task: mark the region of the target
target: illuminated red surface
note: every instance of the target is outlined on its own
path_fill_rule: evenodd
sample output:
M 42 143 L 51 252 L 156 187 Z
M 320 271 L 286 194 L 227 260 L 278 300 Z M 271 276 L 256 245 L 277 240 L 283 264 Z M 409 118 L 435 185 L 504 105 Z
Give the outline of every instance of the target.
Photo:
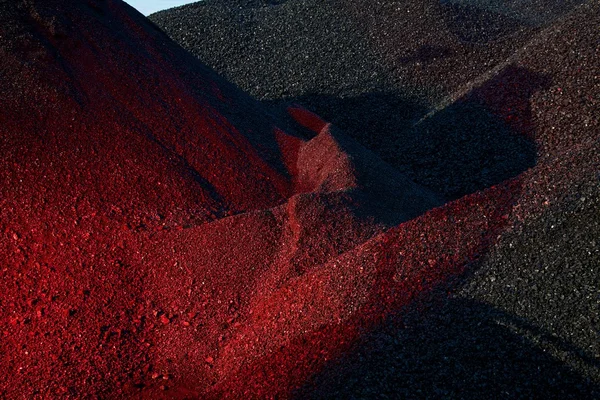
M 484 253 L 525 211 L 512 209 L 543 168 L 440 207 L 434 195 L 399 176 L 317 116 L 296 106 L 289 109 L 292 118 L 316 135 L 307 141 L 284 133 L 259 105 L 184 53 L 133 10 L 116 0 L 105 3 L 92 1 L 1 3 L 15 27 L 10 41 L 1 41 L 6 79 L 1 80 L 0 117 L 0 265 L 0 319 L 2 323 L 0 395 L 5 398 L 54 398 L 67 394 L 77 398 L 260 398 L 285 397 L 382 319 L 464 271 Z M 391 229 L 378 218 L 391 206 L 400 222 Z M 489 106 L 510 121 L 510 112 L 484 98 Z M 529 189 L 530 204 L 537 205 L 542 196 Z M 527 113 L 531 112 L 524 104 L 509 105 Z M 378 193 L 377 201 L 356 193 Z

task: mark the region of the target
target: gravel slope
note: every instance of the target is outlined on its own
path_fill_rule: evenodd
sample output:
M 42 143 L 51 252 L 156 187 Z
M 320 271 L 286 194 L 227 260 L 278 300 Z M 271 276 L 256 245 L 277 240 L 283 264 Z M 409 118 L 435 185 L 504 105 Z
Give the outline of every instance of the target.
M 176 41 L 246 90 L 276 109 L 288 101 L 299 102 L 329 118 L 402 171 L 451 200 L 514 176 L 524 183 L 520 200 L 515 205 L 513 227 L 494 244 L 460 281 L 445 287 L 435 299 L 427 299 L 407 316 L 391 320 L 358 344 L 342 359 L 334 362 L 300 391 L 297 398 L 485 398 L 594 398 L 600 396 L 600 242 L 600 146 L 599 7 L 594 1 L 579 7 L 580 2 L 528 1 L 501 6 L 489 1 L 421 1 L 364 3 L 359 1 L 313 2 L 308 1 L 244 2 L 207 1 L 158 13 L 150 17 Z
M 600 3 L 593 2 L 571 9 L 575 2 L 509 2 L 500 7 L 482 0 L 473 9 L 465 1 L 409 2 L 398 20 L 398 2 L 333 2 L 312 11 L 317 25 L 290 20 L 290 28 L 322 29 L 328 41 L 341 40 L 336 60 L 344 60 L 344 51 L 358 43 L 353 81 L 388 89 L 403 105 L 399 117 L 388 117 L 398 109 L 383 96 L 357 90 L 338 121 L 358 142 L 329 120 L 279 97 L 261 104 L 190 55 L 141 14 L 119 0 L 0 0 L 0 291 L 0 398 L 216 399 L 281 398 L 487 398 L 597 398 L 599 393 L 598 350 L 598 256 L 600 153 L 598 112 Z M 293 9 L 295 2 L 240 2 L 204 3 L 230 15 Z M 432 53 L 420 37 L 447 43 L 452 54 L 419 70 Z M 368 51 L 387 76 L 380 82 L 360 73 L 373 67 L 359 62 Z M 344 18 L 352 38 L 327 36 L 329 18 Z M 338 72 L 322 105 L 335 104 L 347 79 Z M 327 88 L 327 71 L 306 74 L 306 87 Z M 386 60 L 402 37 L 419 61 L 403 53 Z M 391 122 L 395 128 L 375 136 L 370 126 Z M 300 51 L 314 41 L 308 35 Z
M 513 101 L 526 105 L 533 94 L 548 84 L 546 77 L 524 70 L 505 70 L 503 76 L 497 73 L 512 55 L 581 1 L 526 1 L 493 7 L 490 2 L 421 0 L 364 2 L 355 0 L 224 1 L 209 0 L 153 14 L 149 17 L 176 41 L 235 84 L 278 111 L 291 101 L 303 105 L 340 127 L 348 134 L 418 182 L 433 188 L 451 199 L 482 189 L 516 175 L 534 164 L 535 153 L 530 144 L 511 134 L 512 129 L 487 106 L 472 97 L 458 103 L 448 112 L 440 113 L 427 125 L 414 126 L 427 112 L 444 107 L 469 91 L 476 82 L 486 81 L 491 77 L 520 81 L 528 87 L 511 93 Z M 491 80 L 487 93 L 495 88 Z

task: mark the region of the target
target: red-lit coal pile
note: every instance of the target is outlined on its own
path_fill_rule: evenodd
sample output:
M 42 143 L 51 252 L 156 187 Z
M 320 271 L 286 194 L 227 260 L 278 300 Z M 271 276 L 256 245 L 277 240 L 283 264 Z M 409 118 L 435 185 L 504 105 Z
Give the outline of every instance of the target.
M 411 179 L 452 201 L 461 197 L 500 184 L 521 182 L 521 193 L 513 193 L 506 230 L 490 241 L 462 279 L 421 304 L 417 302 L 369 333 L 341 358 L 331 362 L 296 394 L 296 398 L 484 398 L 503 396 L 510 398 L 598 398 L 600 342 L 598 338 L 599 237 L 599 78 L 599 9 L 595 1 L 526 0 L 515 2 L 484 0 L 379 0 L 373 3 L 360 0 L 207 0 L 150 15 L 170 37 L 277 113 L 293 102 L 308 108 L 333 123 Z M 490 215 L 474 207 L 470 212 L 485 220 Z
M 524 116 L 535 115 L 536 166 L 517 176 L 444 205 L 442 195 L 409 179 L 332 125 L 299 105 L 286 108 L 291 121 L 285 121 L 184 51 L 144 17 L 119 0 L 26 0 L 0 2 L 0 183 L 0 319 L 2 323 L 0 397 L 12 398 L 264 398 L 302 396 L 387 320 L 408 321 L 413 309 L 427 315 L 428 301 L 455 290 L 458 281 L 494 267 L 494 258 L 510 257 L 511 238 L 554 209 L 568 207 L 575 216 L 597 209 L 597 120 L 592 112 L 594 97 L 575 105 L 567 101 L 563 113 L 555 113 L 561 94 L 594 85 L 594 61 L 588 42 L 575 33 L 578 15 L 563 21 L 561 34 L 547 31 L 544 44 L 580 46 L 583 62 L 576 78 L 562 69 L 565 63 L 541 63 L 560 90 L 548 83 L 528 108 L 506 111 L 512 90 L 496 80 L 455 101 L 483 104 L 519 132 Z M 521 62 L 535 69 L 540 57 L 523 54 Z M 436 126 L 435 112 L 418 124 Z M 587 19 L 599 14 L 596 6 L 586 9 Z M 590 394 L 594 386 L 581 384 L 579 390 Z M 582 368 L 593 369 L 583 356 Z M 597 230 L 596 220 L 585 221 Z

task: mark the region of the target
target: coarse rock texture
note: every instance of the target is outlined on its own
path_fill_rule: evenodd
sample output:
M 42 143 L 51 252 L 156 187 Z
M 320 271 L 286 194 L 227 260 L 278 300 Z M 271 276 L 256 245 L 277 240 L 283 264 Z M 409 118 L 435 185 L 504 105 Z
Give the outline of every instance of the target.
M 150 16 L 172 38 L 228 79 L 255 97 L 265 101 L 275 110 L 284 109 L 290 101 L 303 105 L 336 125 L 419 183 L 430 186 L 452 200 L 515 176 L 535 163 L 535 148 L 520 136 L 511 135 L 504 118 L 496 112 L 521 113 L 521 118 L 528 118 L 527 108 L 531 95 L 549 84 L 547 77 L 524 69 L 511 68 L 511 57 L 540 33 L 583 1 L 532 0 L 514 1 L 466 0 L 377 0 L 294 0 L 278 1 L 256 0 L 207 0 L 157 13 Z M 503 81 L 519 83 L 519 90 L 510 89 L 511 101 L 519 108 L 495 110 L 482 102 L 481 95 L 492 94 Z M 445 109 L 427 124 L 414 124 L 433 109 Z M 469 93 L 475 86 L 481 89 L 446 109 L 448 105 Z
M 462 278 L 385 322 L 364 337 L 341 358 L 331 362 L 296 394 L 298 398 L 539 398 L 597 398 L 600 375 L 600 207 L 599 121 L 600 111 L 600 8 L 597 2 L 532 0 L 519 2 L 418 0 L 363 2 L 355 0 L 323 2 L 296 0 L 276 2 L 210 0 L 154 14 L 150 18 L 183 46 L 276 111 L 292 100 L 325 116 L 409 176 L 451 200 L 516 175 L 519 183 L 507 231 L 499 235 Z
M 342 130 L 300 104 L 262 105 L 183 50 L 151 22 L 120 0 L 0 0 L 0 298 L 0 398 L 204 399 L 382 397 L 598 397 L 598 240 L 599 235 L 598 46 L 600 4 L 588 3 L 567 14 L 556 2 L 554 11 L 540 14 L 533 6 L 508 13 L 524 23 L 522 42 L 501 23 L 480 43 L 479 36 L 461 30 L 473 16 L 437 23 L 452 26 L 449 32 L 479 48 L 510 34 L 516 42 L 504 41 L 509 60 L 491 72 L 466 76 L 457 72 L 466 59 L 456 59 L 454 71 L 438 77 L 447 96 L 410 81 L 438 101 L 411 115 L 408 132 L 419 136 L 402 150 L 408 159 L 425 161 L 411 170 L 395 168 L 359 143 L 373 131 L 347 138 Z M 284 7 L 288 2 L 222 3 L 232 13 L 260 7 Z M 442 178 L 441 166 L 452 166 L 457 172 Z M 363 12 L 364 4 L 348 2 L 350 11 Z M 479 11 L 493 8 L 491 2 L 479 2 Z M 477 158 L 452 159 L 462 151 Z

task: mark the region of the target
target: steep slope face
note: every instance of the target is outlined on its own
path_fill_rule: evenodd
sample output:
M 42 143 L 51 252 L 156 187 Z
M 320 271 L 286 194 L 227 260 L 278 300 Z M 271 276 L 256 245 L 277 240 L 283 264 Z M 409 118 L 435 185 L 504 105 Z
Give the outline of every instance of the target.
M 298 398 L 325 398 L 400 393 L 408 398 L 431 397 L 482 398 L 492 393 L 504 393 L 507 397 L 592 398 L 599 395 L 598 332 L 598 288 L 600 284 L 599 245 L 597 239 L 600 232 L 598 201 L 600 194 L 599 87 L 599 36 L 600 8 L 597 3 L 591 3 L 535 37 L 530 46 L 519 50 L 511 59 L 510 67 L 545 75 L 549 81 L 547 88 L 536 93 L 526 107 L 514 107 L 513 90 L 527 90 L 528 82 L 492 79 L 486 98 L 504 109 L 513 109 L 507 116 L 514 122 L 532 120 L 531 130 L 540 154 L 536 166 L 521 175 L 521 194 L 512 209 L 512 228 L 500 236 L 464 282 L 454 287 L 450 296 L 444 293 L 435 299 L 424 302 L 412 316 L 388 323 L 363 341 L 342 361 L 334 362 L 301 391 Z M 529 113 L 533 118 L 522 118 Z
M 415 95 L 435 103 L 442 97 L 455 91 L 495 65 L 501 62 L 535 33 L 580 2 L 532 1 L 497 4 L 479 1 L 447 1 L 413 0 L 400 3 L 396 1 L 381 1 L 371 4 L 354 0 L 339 0 L 324 2 L 308 0 L 266 1 L 224 0 L 208 0 L 156 13 L 149 17 L 183 46 L 256 97 L 270 100 L 308 95 L 325 95 L 351 97 L 379 91 L 394 92 L 409 101 Z M 462 76 L 453 76 L 460 69 Z
M 73 10 L 63 13 L 63 4 L 34 2 L 16 3 L 4 2 L 2 15 L 7 20 L 2 37 L 3 69 L 2 89 L 3 133 L 4 176 L 12 178 L 2 189 L 21 193 L 24 199 L 35 199 L 38 184 L 54 192 L 53 198 L 81 197 L 81 202 L 93 204 L 105 200 L 123 210 L 123 223 L 133 223 L 127 216 L 147 225 L 158 215 L 166 216 L 177 209 L 174 204 L 196 209 L 199 222 L 208 221 L 226 211 L 241 211 L 277 203 L 290 193 L 284 170 L 265 162 L 265 157 L 252 147 L 250 136 L 259 136 L 271 128 L 267 124 L 236 127 L 222 113 L 219 96 L 227 96 L 227 86 L 207 73 L 194 76 L 184 67 L 170 68 L 186 62 L 185 54 L 173 47 L 169 48 L 163 35 L 134 13 L 111 3 L 74 3 Z M 45 177 L 37 184 L 17 179 L 20 175 Z M 148 209 L 147 215 L 128 215 L 126 204 L 135 209 Z M 105 175 L 85 176 L 85 171 L 105 169 Z M 242 98 L 239 109 L 251 111 Z M 172 223 L 184 216 L 177 215 Z M 77 189 L 86 186 L 83 193 Z
M 522 144 L 501 154 L 478 151 L 490 141 L 506 142 L 496 134 L 507 129 L 535 155 L 523 165 L 533 167 L 496 187 L 459 199 L 389 231 L 301 276 L 306 286 L 285 287 L 259 310 L 272 309 L 277 343 L 287 340 L 286 346 L 240 368 L 240 372 L 216 385 L 219 391 L 241 397 L 273 392 L 284 386 L 292 390 L 305 379 L 297 360 L 306 359 L 306 364 L 326 366 L 298 391 L 297 398 L 374 397 L 378 396 L 479 398 L 503 392 L 508 398 L 534 396 L 553 398 L 593 398 L 599 396 L 598 350 L 598 290 L 600 271 L 598 263 L 598 198 L 600 194 L 599 90 L 598 69 L 600 7 L 594 1 L 573 9 L 578 2 L 504 2 L 502 11 L 496 2 L 440 2 L 457 8 L 468 3 L 509 15 L 525 24 L 524 31 L 498 35 L 476 35 L 472 29 L 473 13 L 428 19 L 429 13 L 410 22 L 377 13 L 383 3 L 391 7 L 399 2 L 379 2 L 367 8 L 354 1 L 354 8 L 382 22 L 374 40 L 388 43 L 388 48 L 408 37 L 397 48 L 414 46 L 414 57 L 406 56 L 407 67 L 396 57 L 396 68 L 425 89 L 432 82 L 442 82 L 442 94 L 416 113 L 420 117 L 408 131 L 423 142 L 415 157 L 424 176 L 420 180 L 447 193 L 472 192 L 478 186 L 468 182 L 467 189 L 448 190 L 432 159 L 440 157 L 454 161 L 460 172 L 480 180 L 489 172 L 489 165 L 474 163 L 463 169 L 472 152 L 489 161 L 517 157 Z M 183 36 L 171 35 L 206 59 L 212 54 L 209 42 L 198 44 L 194 29 L 210 29 L 227 37 L 245 37 L 262 23 L 264 14 L 285 15 L 286 3 L 253 2 L 253 8 L 225 8 L 219 1 L 163 12 L 152 17 L 169 30 L 171 14 L 183 25 L 186 14 L 193 15 Z M 291 311 L 282 306 L 301 288 L 329 287 L 324 293 L 339 293 L 338 307 L 318 306 L 313 295 L 296 304 L 292 310 L 312 310 L 315 322 L 320 309 L 334 310 L 338 322 L 315 328 L 306 321 L 302 330 L 315 332 L 292 340 L 297 325 L 288 322 Z M 340 361 L 338 348 L 327 345 L 360 336 L 369 320 L 415 301 L 418 305 L 409 318 L 401 314 L 373 333 L 365 335 Z M 418 285 L 441 282 L 463 271 L 465 280 L 438 288 L 438 296 L 420 302 Z M 345 267 L 361 260 L 370 286 L 344 285 Z M 479 55 L 462 59 L 465 53 L 454 46 L 447 56 L 431 47 L 419 48 L 433 37 L 432 45 L 454 40 L 459 32 L 461 45 Z M 240 343 L 265 333 L 249 333 L 244 322 L 231 330 L 224 342 Z M 382 105 L 381 97 L 367 96 L 351 103 L 350 110 L 359 110 L 361 102 Z M 402 159 L 407 145 L 402 138 L 390 150 Z M 334 110 L 336 98 L 329 96 L 319 105 L 323 111 Z M 272 81 L 259 79 L 247 88 L 260 92 L 261 85 L 269 86 Z M 256 41 L 284 40 L 257 31 Z M 209 24 L 198 23 L 204 13 L 217 15 Z M 236 79 L 262 74 L 260 68 L 253 68 Z M 280 24 L 283 28 L 312 27 L 308 18 L 306 24 Z M 231 60 L 242 59 L 247 53 L 230 51 Z M 228 349 L 221 354 L 228 360 L 240 354 Z M 258 60 L 267 69 L 278 59 Z M 328 26 L 330 32 L 341 25 L 316 23 L 315 27 Z M 428 21 L 419 32 L 407 28 Z M 517 12 L 509 10 L 516 4 L 528 5 Z M 340 287 L 356 287 L 355 293 L 345 293 Z M 383 32 L 397 31 L 390 41 Z M 484 142 L 470 148 L 473 139 Z M 451 145 L 457 152 L 443 153 Z M 429 26 L 434 36 L 423 34 Z M 412 2 L 421 6 L 434 2 Z M 542 7 L 543 13 L 529 11 Z M 483 188 L 494 180 L 484 180 Z
M 1 33 L 0 124 L 0 246 L 2 298 L 0 308 L 3 329 L 1 398 L 120 396 L 142 375 L 150 377 L 147 343 L 132 322 L 147 303 L 143 293 L 144 275 L 157 264 L 137 266 L 133 261 L 145 258 L 127 242 L 139 232 L 195 226 L 232 213 L 276 205 L 292 192 L 289 178 L 284 168 L 266 161 L 273 149 L 258 150 L 251 145 L 252 136 L 265 135 L 272 126 L 249 121 L 239 126 L 223 115 L 223 108 L 254 113 L 253 104 L 202 66 L 187 67 L 188 57 L 135 11 L 120 2 L 50 1 L 0 2 Z
M 150 18 L 177 42 L 242 88 L 276 109 L 283 108 L 291 100 L 316 112 L 418 182 L 452 199 L 480 190 L 517 175 L 535 164 L 535 149 L 475 96 L 438 115 L 435 127 L 414 126 L 431 109 L 443 108 L 473 88 L 473 84 L 485 73 L 492 75 L 504 66 L 510 56 L 545 27 L 550 25 L 583 1 L 530 0 L 514 2 L 413 0 L 367 2 L 359 0 L 224 1 L 209 0 L 153 14 Z M 531 96 L 547 84 L 546 77 L 513 70 L 505 78 L 528 82 L 529 90 L 516 91 L 512 94 L 525 105 Z
M 215 384 L 235 376 L 240 360 L 255 360 L 290 338 L 270 341 L 278 328 L 262 309 L 270 295 L 329 260 L 361 244 L 395 224 L 411 219 L 441 203 L 434 195 L 410 181 L 317 116 L 299 107 L 289 109 L 295 121 L 309 132 L 309 139 L 283 132 L 261 106 L 192 58 L 140 15 L 120 1 L 0 1 L 0 53 L 2 57 L 0 87 L 0 233 L 1 286 L 0 318 L 3 322 L 0 391 L 2 398 L 43 397 L 166 398 L 215 395 Z M 243 329 L 266 332 L 251 343 L 243 339 L 214 368 L 227 331 L 240 317 L 248 321 Z M 307 327 L 316 327 L 329 319 L 327 295 L 321 296 L 316 316 L 309 317 Z M 302 324 L 295 324 L 292 333 L 301 335 Z M 285 394 L 286 386 L 266 389 Z
M 336 370 L 330 366 L 390 315 L 400 322 L 406 310 L 429 299 L 428 293 L 454 291 L 457 276 L 469 276 L 497 254 L 496 250 L 541 217 L 553 202 L 559 208 L 571 201 L 572 185 L 579 183 L 594 194 L 598 168 L 596 98 L 586 91 L 596 87 L 595 35 L 580 35 L 582 27 L 597 27 L 598 7 L 594 5 L 539 37 L 541 53 L 522 53 L 512 69 L 476 82 L 417 123 L 428 132 L 443 128 L 437 117 L 452 108 L 475 104 L 512 129 L 509 133 L 539 147 L 538 165 L 518 177 L 436 208 L 441 201 L 344 135 L 337 128 L 299 105 L 285 108 L 290 118 L 284 129 L 261 106 L 188 55 L 122 1 L 30 1 L 0 2 L 1 29 L 0 196 L 0 285 L 1 355 L 0 396 L 4 398 L 234 398 L 288 398 Z M 563 89 L 575 94 L 579 85 L 589 98 L 580 104 L 571 99 L 556 119 L 552 119 Z M 576 79 L 570 79 L 569 44 L 576 44 L 584 63 Z M 525 68 L 550 76 L 517 89 Z M 593 397 L 594 385 L 577 386 L 576 374 L 570 374 L 579 393 Z M 554 43 L 559 43 L 563 58 L 552 64 Z M 563 374 L 560 362 L 551 370 Z

